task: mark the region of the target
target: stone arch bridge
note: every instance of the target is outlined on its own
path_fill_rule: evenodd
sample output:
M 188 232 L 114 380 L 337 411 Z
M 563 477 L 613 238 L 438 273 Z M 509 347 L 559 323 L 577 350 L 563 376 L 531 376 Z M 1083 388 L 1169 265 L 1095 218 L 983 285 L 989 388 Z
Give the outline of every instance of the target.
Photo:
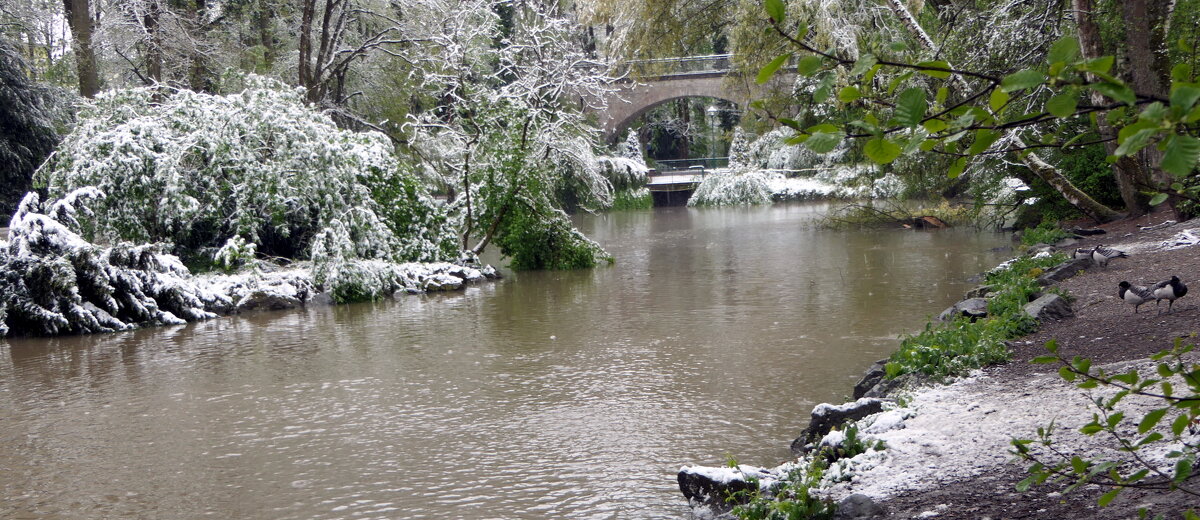
M 639 81 L 627 80 L 618 83 L 618 88 L 609 94 L 606 100 L 607 110 L 597 111 L 600 126 L 607 141 L 614 142 L 620 138 L 620 134 L 633 121 L 658 105 L 677 99 L 691 97 L 709 97 L 729 101 L 744 110 L 749 102 L 760 97 L 769 90 L 791 84 L 795 78 L 795 69 L 781 69 L 769 83 L 762 85 L 755 83 L 755 78 L 734 73 L 730 66 L 730 54 L 636 61 L 627 65 L 649 71 Z

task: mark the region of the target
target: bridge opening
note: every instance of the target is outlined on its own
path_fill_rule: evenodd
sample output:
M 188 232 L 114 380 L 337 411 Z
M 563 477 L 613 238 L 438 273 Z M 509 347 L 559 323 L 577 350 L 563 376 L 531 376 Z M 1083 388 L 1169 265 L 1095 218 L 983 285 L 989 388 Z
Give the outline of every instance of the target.
M 629 131 L 636 132 L 648 164 L 653 169 L 648 183 L 655 206 L 684 204 L 705 176 L 715 169 L 728 167 L 728 152 L 733 132 L 739 121 L 741 112 L 735 103 L 715 97 L 689 96 L 669 99 L 649 107 L 630 124 Z

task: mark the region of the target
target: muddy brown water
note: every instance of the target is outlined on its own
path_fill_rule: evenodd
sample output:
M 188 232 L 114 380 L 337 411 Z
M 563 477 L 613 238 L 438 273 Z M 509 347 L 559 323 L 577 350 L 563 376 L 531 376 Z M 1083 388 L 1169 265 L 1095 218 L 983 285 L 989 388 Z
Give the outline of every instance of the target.
M 527 272 L 455 294 L 405 297 L 394 301 L 250 315 L 120 334 L 0 341 L 0 518 L 139 518 L 678 519 L 690 516 L 674 481 L 683 464 L 723 465 L 729 457 L 760 466 L 782 462 L 814 403 L 845 398 L 861 370 L 897 347 L 896 335 L 913 330 L 969 289 L 968 277 L 1003 260 L 1007 236 L 961 230 L 837 232 L 811 226 L 823 204 L 795 204 L 758 208 L 710 209 L 671 208 L 580 217 L 577 224 L 618 258 L 612 267 L 572 272 Z

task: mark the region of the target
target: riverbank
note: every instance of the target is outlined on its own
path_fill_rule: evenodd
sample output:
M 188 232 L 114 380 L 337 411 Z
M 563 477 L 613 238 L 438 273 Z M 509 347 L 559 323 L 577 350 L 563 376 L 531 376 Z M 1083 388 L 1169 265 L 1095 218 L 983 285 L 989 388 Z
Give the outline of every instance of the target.
M 1012 438 L 1037 438 L 1037 428 L 1057 424 L 1056 437 L 1082 456 L 1107 456 L 1117 453 L 1110 437 L 1078 435 L 1077 431 L 1092 418 L 1088 395 L 1059 378 L 1056 365 L 1030 365 L 1029 359 L 1047 354 L 1043 344 L 1057 338 L 1063 355 L 1093 358 L 1113 373 L 1135 366 L 1155 352 L 1170 348 L 1174 337 L 1200 331 L 1200 307 L 1184 298 L 1171 314 L 1159 315 L 1145 306 L 1139 314 L 1116 298 L 1117 283 L 1125 279 L 1137 284 L 1151 284 L 1176 274 L 1187 281 L 1200 271 L 1200 261 L 1194 248 L 1200 220 L 1161 227 L 1164 215 L 1101 226 L 1107 233 L 1066 246 L 1066 252 L 1102 243 L 1128 252 L 1131 258 L 1114 260 L 1106 269 L 1090 268 L 1056 285 L 1074 298 L 1074 317 L 1057 321 L 1045 320 L 1037 332 L 1009 343 L 1014 355 L 1009 363 L 983 369 L 952 384 L 892 395 L 880 405 L 889 411 L 871 417 L 855 416 L 865 439 L 885 442 L 887 450 L 861 454 L 826 471 L 819 495 L 838 502 L 854 494 L 869 498 L 875 506 L 860 510 L 861 518 L 1129 518 L 1141 507 L 1150 507 L 1153 513 L 1178 514 L 1196 499 L 1181 493 L 1124 492 L 1108 508 L 1097 508 L 1097 498 L 1109 489 L 1089 485 L 1062 495 L 1065 484 L 1037 486 L 1024 493 L 1017 492 L 1015 484 L 1025 478 L 1028 462 L 1018 461 L 1012 453 Z M 1130 402 L 1129 416 L 1139 418 L 1152 403 Z M 763 481 L 776 478 L 787 470 L 762 472 Z

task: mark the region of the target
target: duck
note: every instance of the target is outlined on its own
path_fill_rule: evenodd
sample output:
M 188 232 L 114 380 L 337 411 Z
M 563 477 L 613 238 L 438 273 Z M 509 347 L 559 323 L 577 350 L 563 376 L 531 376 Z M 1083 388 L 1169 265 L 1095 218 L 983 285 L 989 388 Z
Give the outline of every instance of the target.
M 1119 284 L 1118 296 L 1126 303 L 1134 305 L 1135 313 L 1137 313 L 1140 305 L 1149 301 L 1155 298 L 1153 291 L 1145 286 L 1133 285 L 1126 281 L 1121 281 Z
M 1128 258 L 1128 256 L 1125 252 L 1113 249 L 1101 244 L 1094 247 L 1091 253 L 1091 257 L 1094 264 L 1102 268 L 1107 267 L 1109 261 L 1114 258 Z
M 1180 279 L 1177 275 L 1173 275 L 1169 280 L 1163 281 L 1156 284 L 1153 288 L 1153 296 L 1155 297 L 1156 307 L 1163 298 L 1169 300 L 1168 313 L 1172 312 L 1173 301 L 1186 295 L 1188 288 Z

